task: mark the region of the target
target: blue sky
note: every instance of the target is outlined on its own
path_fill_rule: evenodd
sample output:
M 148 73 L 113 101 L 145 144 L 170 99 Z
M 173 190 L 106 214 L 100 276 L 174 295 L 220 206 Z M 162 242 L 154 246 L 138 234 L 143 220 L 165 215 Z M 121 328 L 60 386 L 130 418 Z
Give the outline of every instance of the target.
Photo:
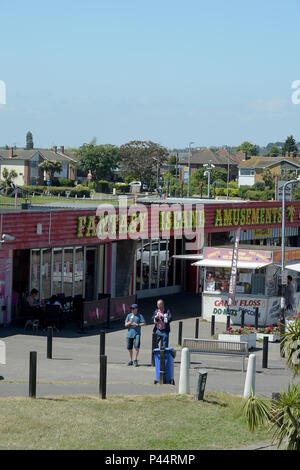
M 6 105 L 0 105 L 0 145 L 25 145 L 25 136 L 28 129 L 32 131 L 36 148 L 55 146 L 76 147 L 96 137 L 98 143 L 110 143 L 119 145 L 133 139 L 152 140 L 168 147 L 187 147 L 191 141 L 200 146 L 223 145 L 238 145 L 245 139 L 262 146 L 272 141 L 283 140 L 291 133 L 300 142 L 300 106 L 292 103 L 292 81 L 300 79 L 299 44 L 299 24 L 300 2 L 296 0 L 253 0 L 246 3 L 239 0 L 139 0 L 43 0 L 0 0 L 0 79 L 6 83 Z

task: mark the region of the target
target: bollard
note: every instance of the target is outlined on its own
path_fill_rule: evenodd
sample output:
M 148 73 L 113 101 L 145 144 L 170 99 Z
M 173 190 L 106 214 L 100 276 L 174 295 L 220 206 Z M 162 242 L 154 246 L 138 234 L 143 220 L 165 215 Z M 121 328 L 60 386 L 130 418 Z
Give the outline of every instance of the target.
M 195 384 L 194 399 L 199 400 L 203 400 L 207 377 L 207 371 L 204 369 L 202 369 L 198 371 L 198 374 L 197 379 Z
M 258 329 L 258 307 L 256 307 L 255 312 L 255 329 Z
M 104 356 L 105 354 L 105 332 L 106 331 L 102 330 L 100 332 L 100 356 Z
M 178 345 L 182 345 L 182 334 L 183 322 L 181 321 L 179 321 L 178 336 Z
M 195 324 L 195 338 L 198 338 L 199 334 L 199 320 L 197 317 Z
M 37 367 L 37 352 L 35 351 L 31 351 L 30 354 L 29 373 L 29 397 L 32 398 L 36 398 L 36 387 Z
M 254 354 L 250 354 L 248 361 L 248 366 L 247 368 L 246 377 L 244 389 L 244 398 L 249 398 L 253 392 L 254 395 L 255 393 L 255 384 L 256 364 L 256 355 Z
M 227 315 L 226 329 L 227 331 L 230 327 L 230 315 Z
M 241 328 L 244 328 L 245 322 L 245 310 L 243 309 L 241 313 Z
M 211 336 L 214 336 L 215 332 L 215 315 L 212 315 L 211 318 Z
M 284 338 L 283 336 L 285 332 L 285 325 L 284 323 L 280 323 L 280 338 L 281 336 L 280 343 L 280 355 L 283 359 L 285 357 L 284 344 Z
M 268 368 L 268 338 L 266 335 L 263 339 L 263 349 L 262 364 L 262 368 Z
M 157 347 L 157 335 L 158 334 L 154 333 L 152 335 L 152 343 L 151 360 L 151 365 L 154 366 L 155 366 L 154 352 L 153 352 Z
M 179 379 L 179 394 L 189 394 L 190 392 L 189 368 L 190 366 L 190 353 L 188 348 L 183 348 L 181 354 L 180 376 Z
M 99 388 L 99 393 L 102 399 L 106 399 L 106 395 L 107 375 L 107 356 L 103 355 L 100 355 L 100 369 Z
M 162 347 L 160 349 L 160 367 L 159 382 L 160 384 L 164 384 L 165 382 L 165 349 L 166 348 Z
M 53 331 L 53 327 L 48 327 L 47 332 L 47 357 L 48 359 L 52 359 L 52 349 Z

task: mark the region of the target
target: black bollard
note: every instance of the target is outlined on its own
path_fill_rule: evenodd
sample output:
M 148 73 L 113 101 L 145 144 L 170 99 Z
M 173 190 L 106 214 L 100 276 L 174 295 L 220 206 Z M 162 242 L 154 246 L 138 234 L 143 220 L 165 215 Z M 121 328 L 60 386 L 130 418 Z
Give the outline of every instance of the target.
M 105 354 L 105 332 L 106 331 L 102 330 L 100 332 L 100 356 L 104 356 Z
M 178 345 L 182 345 L 182 334 L 183 322 L 181 321 L 179 321 L 178 336 Z
M 153 332 L 152 337 L 152 342 L 151 359 L 151 365 L 154 366 L 155 366 L 154 352 L 153 352 L 157 347 L 157 334 Z
M 262 364 L 262 368 L 268 368 L 268 337 L 266 336 L 264 336 L 263 341 L 263 349 Z
M 255 312 L 255 329 L 258 329 L 258 307 L 256 307 Z
M 100 396 L 102 399 L 106 399 L 106 395 L 107 377 L 107 356 L 103 355 L 100 355 L 100 369 L 99 388 L 99 392 Z
M 241 328 L 244 328 L 245 322 L 245 310 L 243 309 L 241 313 Z
M 165 349 L 166 348 L 162 347 L 160 349 L 160 367 L 159 382 L 160 384 L 164 384 L 165 382 Z
M 48 327 L 47 332 L 47 357 L 48 359 L 52 359 L 52 349 L 53 331 L 53 327 Z
M 29 397 L 32 398 L 36 398 L 36 387 L 37 367 L 37 352 L 35 351 L 31 351 L 30 354 L 29 374 Z
M 283 336 L 285 332 L 285 325 L 284 323 L 280 323 L 280 338 L 281 336 L 280 343 L 280 355 L 283 359 L 285 357 L 284 344 L 284 338 Z
M 226 329 L 227 331 L 229 327 L 230 329 L 230 315 L 227 315 Z
M 195 326 L 195 338 L 198 338 L 199 334 L 199 319 L 196 319 Z
M 215 332 L 215 315 L 212 315 L 211 318 L 211 336 L 214 336 Z

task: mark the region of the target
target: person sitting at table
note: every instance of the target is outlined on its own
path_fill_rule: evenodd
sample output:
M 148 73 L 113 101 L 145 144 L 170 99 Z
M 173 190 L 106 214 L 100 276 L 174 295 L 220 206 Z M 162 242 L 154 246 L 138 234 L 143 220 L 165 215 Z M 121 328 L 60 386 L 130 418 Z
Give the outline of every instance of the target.
M 37 289 L 33 288 L 30 293 L 29 296 L 27 296 L 26 300 L 27 306 L 26 310 L 30 315 L 31 316 L 38 320 L 41 324 L 43 323 L 44 313 L 38 298 L 39 291 Z
M 26 299 L 29 306 L 30 307 L 36 307 L 40 305 L 38 300 L 38 296 L 39 292 L 36 288 L 32 289 L 29 296 L 27 296 L 27 299 Z

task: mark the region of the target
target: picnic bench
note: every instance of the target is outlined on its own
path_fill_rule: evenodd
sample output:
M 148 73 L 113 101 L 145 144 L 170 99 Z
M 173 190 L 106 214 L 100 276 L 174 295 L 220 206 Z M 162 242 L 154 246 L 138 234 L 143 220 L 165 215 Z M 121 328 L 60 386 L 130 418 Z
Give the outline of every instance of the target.
M 204 339 L 188 338 L 183 338 L 183 347 L 188 348 L 191 353 L 214 354 L 225 355 L 238 356 L 242 356 L 242 370 L 244 373 L 244 361 L 245 357 L 248 357 L 248 342 L 232 342 L 221 340 Z

